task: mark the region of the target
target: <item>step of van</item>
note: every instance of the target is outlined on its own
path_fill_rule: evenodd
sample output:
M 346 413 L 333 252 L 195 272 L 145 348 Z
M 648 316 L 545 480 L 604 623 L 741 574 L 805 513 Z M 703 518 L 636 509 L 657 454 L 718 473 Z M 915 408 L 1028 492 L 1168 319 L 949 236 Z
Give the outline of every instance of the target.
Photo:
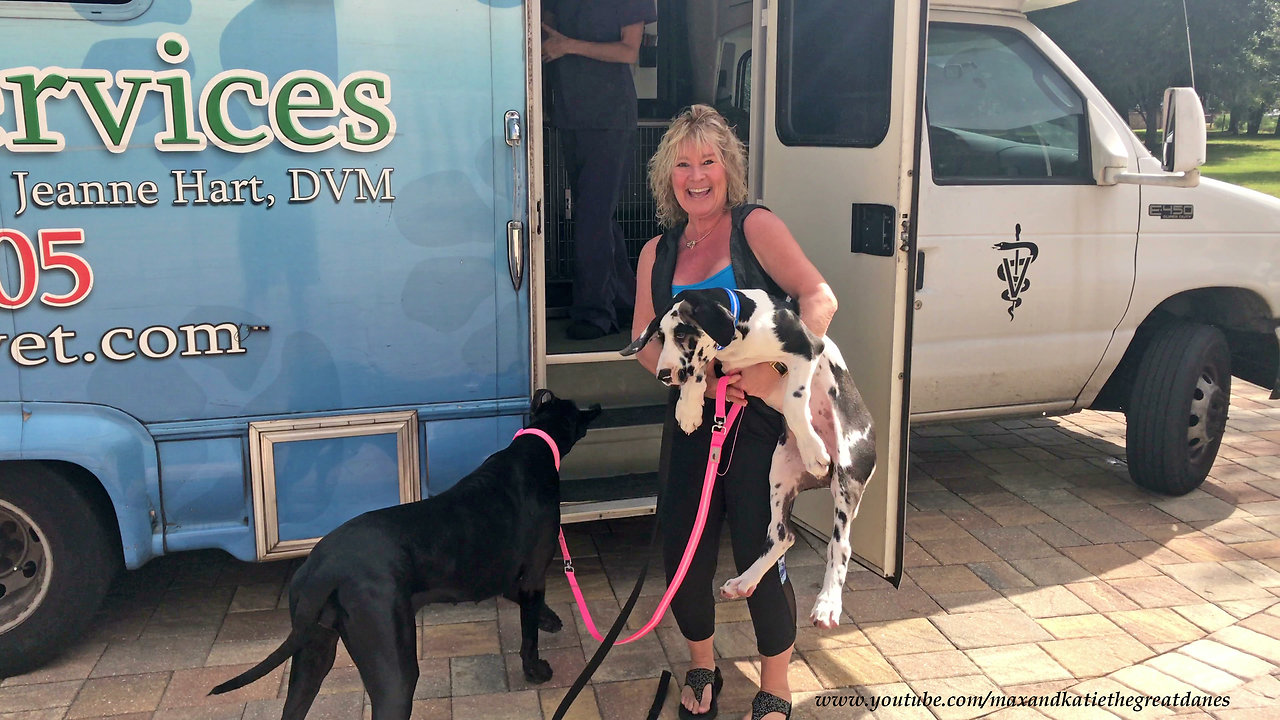
M 656 472 L 661 440 L 663 405 L 626 408 L 607 408 L 563 461 L 561 472 L 562 481 L 575 481 L 593 478 L 608 478 Z
M 652 514 L 655 505 L 658 479 L 657 470 L 665 405 L 607 408 L 563 461 L 561 469 L 561 510 L 564 523 Z
M 605 410 L 564 459 L 561 469 L 562 522 L 567 523 L 650 514 L 654 511 L 657 491 L 657 466 L 668 390 L 637 362 L 617 355 L 616 347 L 629 341 L 619 334 L 596 341 L 572 344 L 576 352 L 547 356 L 547 387 L 560 396 L 572 398 L 581 405 L 599 403 Z
M 658 476 L 655 472 L 608 477 L 562 481 L 561 488 L 561 523 L 569 523 L 652 514 L 656 505 Z
M 607 409 L 659 405 L 666 403 L 668 390 L 637 362 L 628 358 L 612 359 L 619 357 L 614 353 L 580 353 L 573 355 L 554 355 L 547 358 L 547 387 L 558 396 L 573 399 L 581 406 L 598 403 Z

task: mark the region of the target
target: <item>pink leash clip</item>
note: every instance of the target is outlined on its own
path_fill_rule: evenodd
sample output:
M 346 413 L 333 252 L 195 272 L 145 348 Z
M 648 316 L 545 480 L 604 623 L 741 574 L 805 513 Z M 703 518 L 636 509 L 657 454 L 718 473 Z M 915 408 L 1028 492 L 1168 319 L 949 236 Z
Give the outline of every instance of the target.
M 741 410 L 741 406 L 736 404 L 726 408 L 728 379 L 721 376 L 717 385 L 715 414 L 711 434 L 709 457 L 697 514 L 692 532 L 674 576 L 653 615 L 646 625 L 628 638 L 617 640 L 614 644 L 625 644 L 635 641 L 652 631 L 661 620 L 683 580 L 691 563 L 704 529 L 723 447 L 729 431 Z M 558 537 L 564 563 L 564 570 L 588 631 L 598 642 L 603 640 L 592 619 L 576 578 L 562 528 Z M 527 427 L 515 435 L 532 434 L 543 438 L 551 448 L 558 471 L 560 464 L 560 453 L 553 440 L 543 431 Z

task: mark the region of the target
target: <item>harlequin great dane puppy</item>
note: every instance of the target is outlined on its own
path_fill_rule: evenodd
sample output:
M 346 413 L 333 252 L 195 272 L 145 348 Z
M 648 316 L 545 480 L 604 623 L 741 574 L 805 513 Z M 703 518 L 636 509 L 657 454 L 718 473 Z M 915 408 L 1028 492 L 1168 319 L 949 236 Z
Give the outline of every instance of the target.
M 289 658 L 293 660 L 282 718 L 299 719 L 306 715 L 334 661 L 339 636 L 349 652 L 371 700 L 373 720 L 409 718 L 418 674 L 415 609 L 426 602 L 475 602 L 500 595 L 520 603 L 522 669 L 526 680 L 539 684 L 552 678 L 552 667 L 538 654 L 538 630 L 559 631 L 562 622 L 545 604 L 545 573 L 555 554 L 560 520 L 558 454 L 566 455 L 601 411 L 598 405 L 582 411 L 570 400 L 558 399 L 549 390 L 538 390 L 532 398 L 529 427 L 543 432 L 555 442 L 555 451 L 540 437 L 520 435 L 445 492 L 424 500 L 367 512 L 338 527 L 320 540 L 290 582 L 291 633 L 275 651 L 254 667 L 214 688 L 210 694 L 224 693 L 256 681 Z
M 870 416 L 836 345 L 828 338 L 815 336 L 801 321 L 797 313 L 762 290 L 684 290 L 676 296 L 670 309 L 656 316 L 639 338 L 620 352 L 624 355 L 636 354 L 655 336 L 662 345 L 656 374 L 665 384 L 681 387 L 675 411 L 677 423 L 688 434 L 701 424 L 703 399 L 710 363 L 718 358 L 726 374 L 761 362 L 782 362 L 788 370 L 777 390 L 763 401 L 783 415 L 788 429 L 774 451 L 770 476 L 771 523 L 763 554 L 741 575 L 728 581 L 720 590 L 729 598 L 750 596 L 763 576 L 796 541 L 790 522 L 793 499 L 803 490 L 829 485 L 835 501 L 834 528 L 827 552 L 827 566 L 823 585 L 809 618 L 824 629 L 838 624 L 841 607 L 841 593 L 851 555 L 850 524 L 875 465 L 875 442 Z

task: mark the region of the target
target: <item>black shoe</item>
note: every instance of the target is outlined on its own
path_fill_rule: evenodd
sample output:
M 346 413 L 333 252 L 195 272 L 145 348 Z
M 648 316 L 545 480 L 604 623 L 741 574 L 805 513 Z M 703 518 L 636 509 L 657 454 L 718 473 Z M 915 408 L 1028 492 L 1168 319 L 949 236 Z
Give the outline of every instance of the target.
M 791 715 L 792 704 L 768 692 L 761 690 L 754 696 L 751 707 L 752 711 L 752 720 L 760 720 L 766 715 L 772 713 L 780 713 L 789 719 Z
M 714 671 L 703 668 L 692 668 L 686 674 L 684 685 L 690 687 L 694 693 L 696 702 L 701 703 L 704 693 L 709 685 L 712 697 L 707 713 L 694 713 L 680 704 L 678 714 L 681 720 L 712 720 L 718 715 L 718 696 L 724 683 L 720 669 L 716 667 Z
M 575 321 L 568 326 L 566 333 L 569 339 L 582 341 L 598 339 L 608 334 L 604 329 L 590 323 L 583 321 Z

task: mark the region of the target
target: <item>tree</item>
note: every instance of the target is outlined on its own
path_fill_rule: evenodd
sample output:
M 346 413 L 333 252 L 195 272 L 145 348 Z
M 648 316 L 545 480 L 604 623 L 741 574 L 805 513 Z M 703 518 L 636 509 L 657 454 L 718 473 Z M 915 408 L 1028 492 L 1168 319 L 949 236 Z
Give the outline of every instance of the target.
M 1266 111 L 1275 106 L 1278 93 L 1277 76 L 1280 71 L 1277 36 L 1280 31 L 1280 3 L 1275 0 L 1223 0 L 1210 4 L 1197 0 L 1189 9 L 1194 54 L 1197 68 L 1197 87 L 1209 106 L 1230 109 L 1232 132 L 1237 133 L 1243 128 L 1249 135 L 1256 135 Z
M 1136 110 L 1149 130 L 1158 127 L 1161 101 L 1165 87 L 1191 85 L 1192 65 L 1188 58 L 1187 35 L 1189 23 L 1196 86 L 1206 106 L 1232 110 L 1233 125 L 1256 110 L 1258 119 L 1276 100 L 1277 88 L 1280 0 L 1187 0 L 1185 21 L 1182 0 L 1080 0 L 1073 4 L 1034 13 L 1031 18 L 1088 74 L 1122 116 Z M 1157 132 L 1147 132 L 1147 147 L 1157 151 L 1160 138 Z

